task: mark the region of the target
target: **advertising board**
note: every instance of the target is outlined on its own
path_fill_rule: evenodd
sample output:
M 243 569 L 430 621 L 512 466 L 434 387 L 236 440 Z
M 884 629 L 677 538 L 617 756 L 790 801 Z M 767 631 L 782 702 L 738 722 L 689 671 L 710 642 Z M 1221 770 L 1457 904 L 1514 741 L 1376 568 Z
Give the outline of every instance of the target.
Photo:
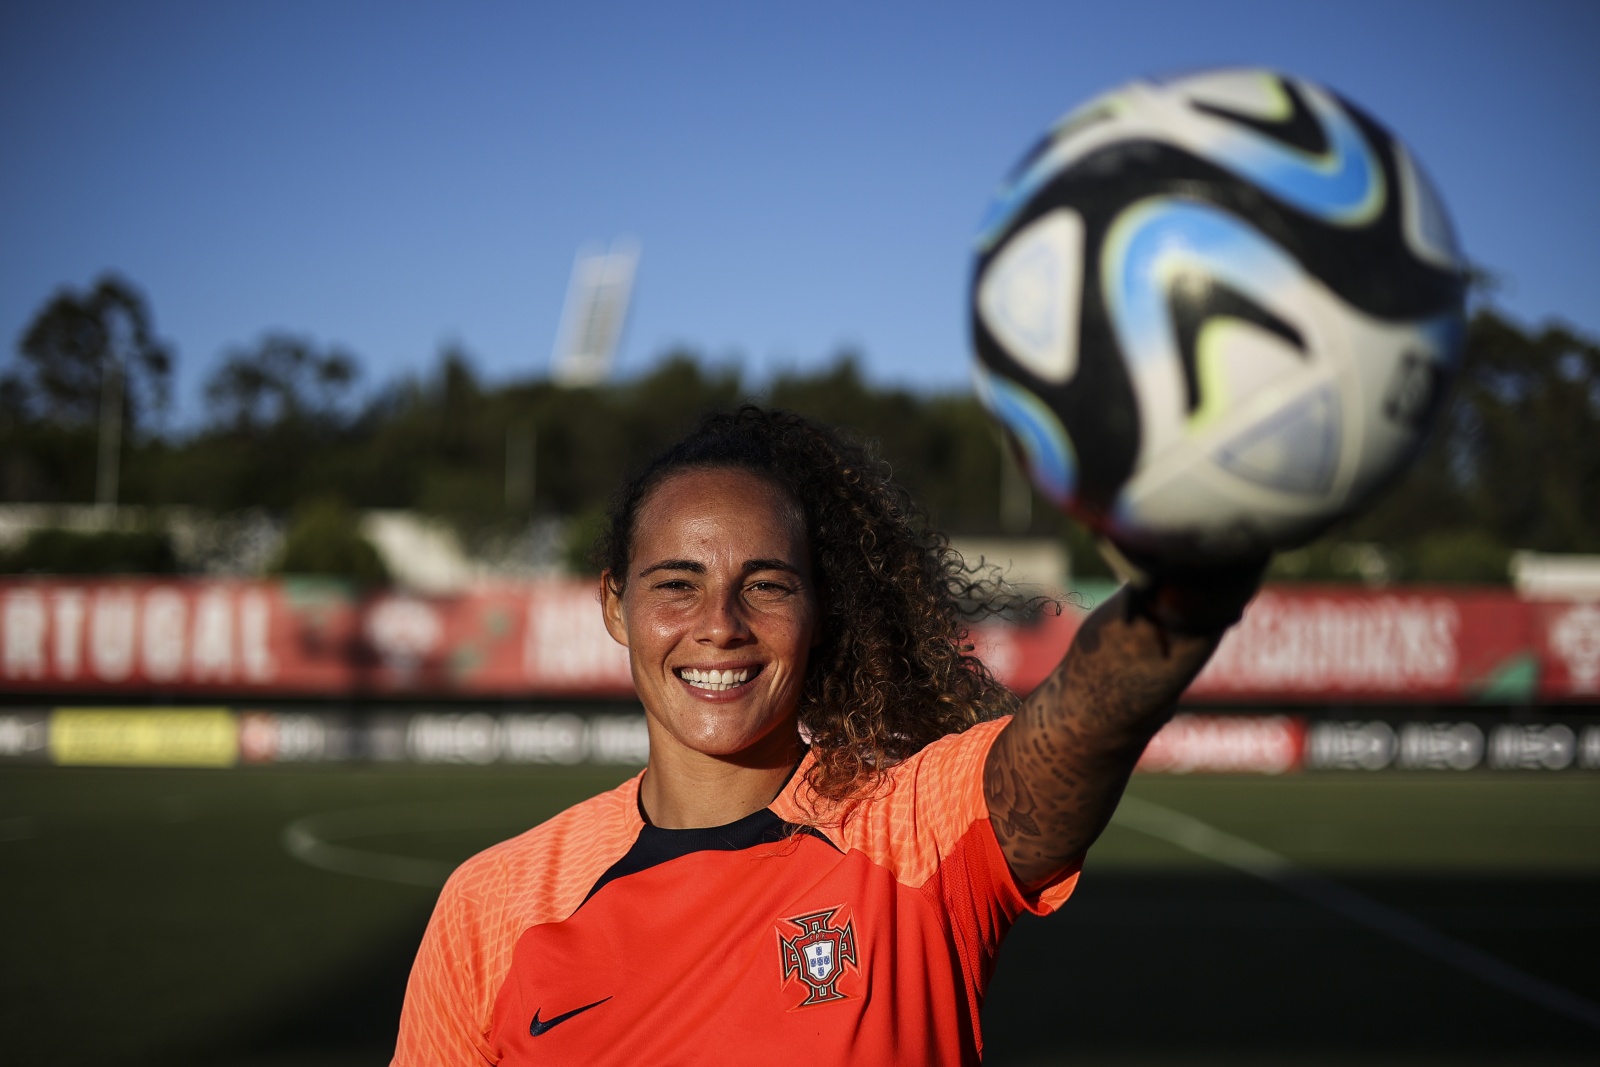
M 0 710 L 0 764 L 47 763 L 68 766 L 238 767 L 304 764 L 372 763 L 476 766 L 515 765 L 530 768 L 587 765 L 643 766 L 650 752 L 646 718 L 637 705 L 573 706 L 536 711 L 510 711 L 442 706 L 422 709 L 385 709 L 357 715 L 344 710 L 236 708 L 69 708 Z M 1164 774 L 1267 774 L 1404 771 L 1446 774 L 1469 772 L 1564 773 L 1600 770 L 1600 724 L 1559 714 L 1530 721 L 1523 712 L 1502 711 L 1441 718 L 1404 716 L 1322 719 L 1287 711 L 1272 713 L 1180 712 L 1154 737 L 1137 766 L 1138 772 Z
M 288 697 L 319 699 L 451 698 L 618 699 L 633 696 L 627 654 L 604 630 L 592 582 L 550 581 L 499 584 L 457 594 L 425 596 L 389 591 L 361 595 L 327 582 L 122 579 L 95 581 L 0 579 L 0 690 L 7 694 L 125 695 L 192 700 Z M 1185 697 L 1189 703 L 1300 705 L 1339 703 L 1593 703 L 1600 699 L 1600 603 L 1527 601 L 1500 589 L 1418 589 L 1366 591 L 1337 587 L 1272 586 L 1259 594 Z M 998 678 L 1027 693 L 1053 669 L 1084 615 L 1070 603 L 1029 623 L 989 620 L 974 627 L 972 644 Z

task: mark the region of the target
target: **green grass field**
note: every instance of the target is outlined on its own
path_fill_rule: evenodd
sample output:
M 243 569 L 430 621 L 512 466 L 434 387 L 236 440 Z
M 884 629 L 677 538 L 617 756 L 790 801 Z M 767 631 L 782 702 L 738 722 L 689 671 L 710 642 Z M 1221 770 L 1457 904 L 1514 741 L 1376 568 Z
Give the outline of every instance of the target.
M 1095 848 L 1078 893 L 1058 917 L 1021 922 L 1005 948 L 984 1014 L 990 1064 L 1406 1063 L 1600 1062 L 1600 1029 L 1549 1003 L 1550 989 L 1594 1009 L 1600 990 L 1600 775 L 1473 775 L 1136 778 L 1128 813 Z M 0 905 L 6 926 L 0 1009 L 8 1063 L 384 1064 L 410 959 L 435 893 L 422 882 L 465 856 L 619 780 L 625 770 L 349 768 L 188 771 L 11 767 L 0 770 Z M 284 830 L 296 824 L 324 843 L 312 857 L 365 874 L 323 870 L 289 854 Z M 1217 833 L 1175 844 L 1200 824 Z M 1418 928 L 1437 940 L 1407 943 Z

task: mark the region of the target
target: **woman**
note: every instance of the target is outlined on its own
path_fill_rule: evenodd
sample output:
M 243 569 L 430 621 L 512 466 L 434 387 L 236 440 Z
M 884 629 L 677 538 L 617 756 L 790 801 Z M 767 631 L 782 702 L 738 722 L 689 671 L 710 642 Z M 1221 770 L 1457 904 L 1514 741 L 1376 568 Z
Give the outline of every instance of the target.
M 974 579 L 940 537 L 922 532 L 908 501 L 864 451 L 793 415 L 750 408 L 710 418 L 622 488 L 602 544 L 601 606 L 608 632 L 626 647 L 649 727 L 650 759 L 643 774 L 467 861 L 446 884 L 421 946 L 407 992 L 395 1063 L 968 1063 L 980 1058 L 979 1006 L 1000 940 L 1021 911 L 1052 912 L 1072 891 L 1085 850 L 1105 826 L 1135 760 L 1254 588 L 1254 574 L 1146 587 L 1143 595 L 1117 594 L 1089 618 L 1053 676 L 1021 706 L 963 646 L 962 605 L 993 605 L 995 590 Z

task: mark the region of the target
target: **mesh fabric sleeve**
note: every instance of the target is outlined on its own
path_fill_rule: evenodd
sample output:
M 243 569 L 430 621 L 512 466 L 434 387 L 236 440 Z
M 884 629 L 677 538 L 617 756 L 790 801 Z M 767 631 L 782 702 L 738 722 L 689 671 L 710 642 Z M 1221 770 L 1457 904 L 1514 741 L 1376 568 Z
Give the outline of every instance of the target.
M 501 907 L 491 889 L 494 874 L 481 865 L 459 869 L 446 883 L 427 926 L 407 983 L 393 1067 L 464 1067 L 495 1063 L 495 1056 L 487 1040 L 498 976 L 490 974 L 485 941 L 492 924 L 485 913 Z

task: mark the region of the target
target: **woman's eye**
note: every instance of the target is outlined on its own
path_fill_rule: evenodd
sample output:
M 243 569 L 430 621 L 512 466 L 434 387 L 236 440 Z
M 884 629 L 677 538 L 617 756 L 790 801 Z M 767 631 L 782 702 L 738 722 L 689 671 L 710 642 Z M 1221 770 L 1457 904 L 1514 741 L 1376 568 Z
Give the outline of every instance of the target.
M 775 581 L 759 581 L 751 583 L 747 588 L 752 594 L 770 596 L 783 595 L 792 591 L 786 584 Z

